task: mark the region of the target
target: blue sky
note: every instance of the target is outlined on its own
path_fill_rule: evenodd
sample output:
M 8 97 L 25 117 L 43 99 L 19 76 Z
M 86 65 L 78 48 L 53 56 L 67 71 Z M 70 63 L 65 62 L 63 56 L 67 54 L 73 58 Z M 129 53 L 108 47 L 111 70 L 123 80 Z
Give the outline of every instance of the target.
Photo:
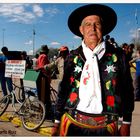
M 49 47 L 58 48 L 63 45 L 67 45 L 71 49 L 75 48 L 80 45 L 81 39 L 72 34 L 68 28 L 67 21 L 68 17 L 72 11 L 78 7 L 87 4 L 85 3 L 33 3 L 35 4 L 29 3 L 19 3 L 21 4 L 15 3 L 0 3 L 0 46 L 2 47 L 3 45 L 7 46 L 11 50 L 18 50 L 22 51 L 24 50 L 31 54 L 33 49 L 33 45 L 35 50 L 39 48 L 43 44 L 47 44 Z M 129 44 L 132 40 L 135 35 L 136 29 L 138 29 L 140 25 L 140 3 L 112 3 L 106 4 L 108 3 L 101 3 L 111 7 L 115 10 L 118 16 L 118 22 L 114 30 L 110 33 L 111 37 L 114 37 L 116 41 L 120 45 L 125 42 Z M 135 15 L 137 12 L 137 22 L 135 16 Z M 35 31 L 35 35 L 33 35 L 33 30 Z M 111 23 L 111 18 L 110 21 Z M 33 44 L 34 41 L 34 45 Z

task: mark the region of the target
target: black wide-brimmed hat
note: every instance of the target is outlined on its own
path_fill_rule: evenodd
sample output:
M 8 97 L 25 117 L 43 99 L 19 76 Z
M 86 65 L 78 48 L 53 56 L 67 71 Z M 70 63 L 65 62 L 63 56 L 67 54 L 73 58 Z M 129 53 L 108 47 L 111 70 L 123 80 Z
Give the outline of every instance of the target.
M 49 50 L 47 45 L 41 45 L 41 47 L 40 52 L 43 53 L 48 53 Z
M 111 8 L 105 5 L 99 4 L 88 4 L 90 5 L 86 5 L 78 8 L 71 13 L 68 19 L 68 26 L 71 31 L 72 32 L 76 35 L 82 37 L 82 35 L 79 30 L 79 26 L 80 26 L 83 19 L 88 16 L 93 15 L 97 15 L 101 17 L 103 21 L 102 29 L 103 31 L 103 36 L 106 35 L 112 31 L 116 25 L 117 21 L 117 16 L 114 10 Z

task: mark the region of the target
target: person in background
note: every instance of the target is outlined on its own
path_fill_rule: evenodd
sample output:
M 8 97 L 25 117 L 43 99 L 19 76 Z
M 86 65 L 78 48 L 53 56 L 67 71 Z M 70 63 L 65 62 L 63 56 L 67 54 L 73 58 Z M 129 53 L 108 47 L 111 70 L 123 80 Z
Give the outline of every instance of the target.
M 31 69 L 32 65 L 32 64 L 28 56 L 27 57 L 27 52 L 26 51 L 22 51 L 21 54 L 21 60 L 25 60 L 26 61 L 26 65 L 25 69 L 28 70 L 26 69 Z
M 51 63 L 44 66 L 44 67 L 47 71 L 48 69 L 54 72 L 56 68 L 58 71 L 57 78 L 60 82 L 62 80 L 64 71 L 64 61 L 69 54 L 69 50 L 67 46 L 61 46 L 59 49 L 59 55 L 57 59 Z
M 118 48 L 119 47 L 114 38 L 110 38 L 110 43 L 116 48 Z
M 3 54 L 4 55 L 0 56 L 0 79 L 2 91 L 4 96 L 8 95 L 7 94 L 7 86 L 10 93 L 11 91 L 12 93 L 13 87 L 12 82 L 12 78 L 6 77 L 5 76 L 5 64 L 6 60 L 8 60 L 12 59 L 12 56 L 9 55 L 9 52 L 7 47 L 5 45 L 4 48 L 3 46 L 1 50 Z
M 33 65 L 32 66 L 33 70 L 34 69 L 37 67 L 37 60 L 39 56 L 39 54 L 35 54 L 35 56 L 32 60 Z
M 58 79 L 61 80 L 62 80 L 64 72 L 64 62 L 66 58 L 69 54 L 69 50 L 67 46 L 61 46 L 59 49 L 59 56 L 57 60 L 56 61 L 59 74 L 58 75 Z
M 130 136 L 130 130 L 132 119 L 132 113 L 134 109 L 134 96 L 132 83 L 132 79 L 130 74 L 129 63 L 126 59 L 125 54 L 117 49 L 111 46 L 111 44 L 107 43 L 103 40 L 103 36 L 107 35 L 113 30 L 116 25 L 117 21 L 117 16 L 114 10 L 106 5 L 96 4 L 89 4 L 78 8 L 72 12 L 68 19 L 68 26 L 72 33 L 82 38 L 81 46 L 74 50 L 70 52 L 69 56 L 66 59 L 64 65 L 64 74 L 60 86 L 58 93 L 58 100 L 56 106 L 56 111 L 55 120 L 54 126 L 52 130 L 52 135 L 69 136 Z M 122 124 L 118 128 L 118 120 L 119 116 L 123 118 Z
M 25 60 L 26 64 L 25 65 L 25 71 L 26 73 L 27 69 L 31 69 L 32 65 L 31 60 L 30 62 L 28 55 L 27 57 L 27 52 L 26 51 L 22 51 L 20 54 L 21 58 L 21 60 Z M 22 90 L 21 96 L 22 96 L 20 100 L 22 103 L 24 101 L 25 97 L 24 86 L 23 79 L 20 79 L 20 83 Z
M 135 94 L 135 87 L 136 83 L 135 85 L 136 80 L 135 82 L 136 76 L 136 65 L 135 61 L 133 62 L 130 61 L 135 58 L 136 56 L 137 58 L 136 53 L 136 51 L 135 46 L 132 42 L 130 45 L 129 43 L 128 51 L 128 55 L 127 56 L 130 66 L 130 70 L 133 81 L 134 92 Z
M 136 64 L 136 68 L 135 66 L 136 69 L 134 81 L 135 79 L 134 84 L 135 82 L 135 101 L 140 101 L 140 48 L 138 48 L 136 52 L 136 56 L 129 62 L 131 67 L 132 65 L 134 68 L 133 64 L 135 61 Z
M 122 45 L 122 49 L 125 53 L 127 56 L 128 52 L 128 47 L 129 47 L 127 43 L 123 43 Z
M 105 36 L 105 41 L 109 43 L 111 43 L 111 39 L 110 41 L 111 38 L 109 34 Z
M 40 82 L 38 86 L 39 88 L 38 90 L 41 97 L 41 94 L 42 90 L 44 90 L 45 94 L 45 98 L 44 96 L 45 100 L 44 98 L 45 101 L 42 101 L 45 103 L 46 107 L 46 119 L 50 119 L 51 117 L 52 110 L 51 109 L 51 104 L 50 93 L 51 95 L 50 88 L 50 78 L 51 80 L 50 72 L 45 70 L 44 67 L 45 65 L 50 63 L 49 58 L 48 60 L 48 56 L 49 50 L 47 45 L 42 45 L 40 50 L 40 54 L 37 60 L 37 67 L 34 69 L 42 71 L 41 72 L 41 78 L 43 78 L 45 83 L 45 85 L 44 89 L 42 89 L 41 88 L 42 85 L 40 84 L 44 84 L 40 81 Z M 42 98 L 40 97 L 39 97 L 40 99 Z
M 39 56 L 37 60 L 37 69 L 41 69 L 41 71 L 44 75 L 48 76 L 50 75 L 46 75 L 46 70 L 45 72 L 44 67 L 45 65 L 50 63 L 49 58 L 48 60 L 48 56 L 49 50 L 47 45 L 42 45 L 41 47 Z
M 63 77 L 64 71 L 64 62 L 66 58 L 69 54 L 69 50 L 67 46 L 61 46 L 59 49 L 59 53 L 58 58 L 49 64 L 45 65 L 44 68 L 47 72 L 48 70 L 51 71 L 51 76 L 52 80 L 54 76 L 55 78 L 56 76 L 56 80 L 51 82 L 55 82 L 55 89 L 58 89 L 59 88 L 59 84 Z
M 128 53 L 127 58 L 128 56 L 128 61 L 132 60 L 132 55 L 134 51 L 135 47 L 135 46 L 132 42 L 130 45 L 129 43 L 128 49 Z

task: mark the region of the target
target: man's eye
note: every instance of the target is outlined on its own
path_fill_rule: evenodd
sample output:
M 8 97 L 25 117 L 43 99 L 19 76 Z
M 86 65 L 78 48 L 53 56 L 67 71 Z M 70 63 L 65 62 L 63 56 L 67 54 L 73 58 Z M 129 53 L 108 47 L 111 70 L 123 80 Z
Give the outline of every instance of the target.
M 89 23 L 85 23 L 85 26 L 91 26 L 91 24 Z
M 100 23 L 96 23 L 96 26 L 101 26 L 101 24 Z

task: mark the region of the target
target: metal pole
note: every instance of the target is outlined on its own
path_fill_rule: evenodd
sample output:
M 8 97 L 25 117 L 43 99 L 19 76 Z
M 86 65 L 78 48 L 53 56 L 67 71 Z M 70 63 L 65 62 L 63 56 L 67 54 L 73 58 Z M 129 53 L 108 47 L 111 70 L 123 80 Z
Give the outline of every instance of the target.
M 135 10 L 135 14 L 136 26 L 136 32 L 135 45 L 135 46 L 137 50 L 138 40 L 138 16 L 137 9 Z
M 35 29 L 33 29 L 33 54 L 34 56 L 35 44 L 35 36 L 36 32 L 35 34 Z
M 3 33 L 3 42 L 2 46 L 6 45 L 5 44 L 5 29 L 2 29 Z

